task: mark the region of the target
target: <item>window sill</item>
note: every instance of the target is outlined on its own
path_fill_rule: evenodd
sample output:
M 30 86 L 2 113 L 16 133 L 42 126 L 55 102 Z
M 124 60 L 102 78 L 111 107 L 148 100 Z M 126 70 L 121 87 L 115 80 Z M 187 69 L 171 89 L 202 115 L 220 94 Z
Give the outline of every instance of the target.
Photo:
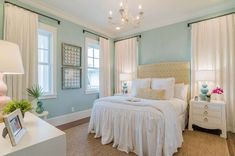
M 49 99 L 56 99 L 57 97 L 57 95 L 55 94 L 53 95 L 45 95 L 39 98 L 42 100 Z
M 99 90 L 87 90 L 86 89 L 85 94 L 98 94 L 99 92 Z

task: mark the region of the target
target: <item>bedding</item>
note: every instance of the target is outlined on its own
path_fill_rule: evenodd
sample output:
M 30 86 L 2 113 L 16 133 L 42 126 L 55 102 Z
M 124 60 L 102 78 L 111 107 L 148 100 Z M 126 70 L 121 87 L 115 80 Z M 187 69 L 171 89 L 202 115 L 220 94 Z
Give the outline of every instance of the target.
M 166 99 L 165 94 L 166 91 L 162 89 L 156 90 L 155 90 L 148 88 L 140 88 L 137 93 L 137 98 L 141 98 L 155 100 L 164 100 Z
M 151 85 L 151 89 L 155 89 L 155 90 L 159 89 L 163 89 L 167 91 L 166 92 L 165 98 L 168 99 L 172 99 L 174 96 L 174 92 L 175 78 L 152 78 Z
M 175 84 L 174 89 L 174 97 L 177 98 L 187 101 L 187 97 L 188 89 L 189 86 L 184 84 L 185 83 L 177 83 L 179 84 Z
M 187 109 L 187 102 L 183 100 L 176 98 L 174 98 L 168 101 L 173 105 L 173 106 L 176 112 L 177 116 L 179 116 L 184 113 L 185 113 L 185 112 Z
M 89 133 L 95 133 L 95 137 L 101 137 L 102 144 L 107 144 L 113 142 L 113 147 L 117 147 L 119 150 L 127 152 L 133 152 L 140 156 L 172 156 L 176 152 L 178 147 L 181 147 L 183 141 L 181 124 L 177 116 L 180 112 L 177 103 L 175 107 L 173 103 L 177 100 L 172 99 L 170 100 L 152 100 L 142 99 L 137 102 L 131 102 L 127 100 L 131 97 L 119 96 L 113 96 L 99 99 L 95 101 L 93 107 L 88 130 Z
M 135 97 L 136 95 L 137 97 L 137 93 L 139 89 L 148 88 L 150 89 L 151 82 L 151 78 L 146 78 L 144 79 L 137 79 L 132 81 L 131 95 Z

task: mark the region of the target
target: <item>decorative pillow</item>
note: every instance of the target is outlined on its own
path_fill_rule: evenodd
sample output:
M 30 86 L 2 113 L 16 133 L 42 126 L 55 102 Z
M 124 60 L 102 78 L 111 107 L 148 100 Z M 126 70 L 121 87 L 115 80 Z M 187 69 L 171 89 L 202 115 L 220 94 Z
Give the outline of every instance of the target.
M 137 97 L 140 98 L 148 99 L 157 100 L 163 100 L 167 99 L 165 97 L 165 93 L 166 91 L 162 89 L 156 90 L 155 90 L 148 88 L 140 88 L 137 93 Z
M 174 92 L 175 78 L 153 78 L 151 84 L 151 88 L 156 90 L 163 89 L 166 91 L 165 96 L 166 99 L 169 100 L 167 99 L 172 99 L 174 96 Z
M 177 98 L 184 100 L 187 100 L 188 88 L 190 86 L 183 84 L 185 83 L 177 83 L 179 84 L 175 84 L 174 91 L 174 97 Z
M 140 88 L 149 88 L 150 90 L 151 79 L 150 78 L 147 78 L 143 79 L 137 79 L 132 81 L 132 84 L 131 95 L 135 97 L 136 95 L 137 97 L 137 93 Z

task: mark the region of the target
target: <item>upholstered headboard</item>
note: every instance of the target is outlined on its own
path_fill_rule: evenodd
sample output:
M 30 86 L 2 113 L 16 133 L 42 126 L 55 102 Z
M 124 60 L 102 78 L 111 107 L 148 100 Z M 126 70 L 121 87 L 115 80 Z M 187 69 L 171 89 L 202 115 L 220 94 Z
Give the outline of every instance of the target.
M 190 63 L 188 62 L 166 62 L 162 63 L 152 64 L 144 65 L 140 65 L 138 68 L 138 78 L 159 78 L 170 77 L 174 77 L 177 84 L 178 83 L 182 83 L 189 84 L 190 82 Z

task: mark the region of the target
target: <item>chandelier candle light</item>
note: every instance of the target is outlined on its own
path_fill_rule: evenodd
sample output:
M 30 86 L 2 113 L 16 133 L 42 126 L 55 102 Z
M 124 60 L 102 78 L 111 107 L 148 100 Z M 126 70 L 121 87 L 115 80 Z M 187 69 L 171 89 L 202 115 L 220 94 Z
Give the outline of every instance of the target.
M 118 12 L 119 12 L 120 16 L 120 18 L 118 17 L 114 18 L 113 15 L 113 13 L 110 9 L 109 13 L 108 22 L 116 26 L 116 30 L 119 30 L 125 27 L 129 26 L 138 27 L 143 19 L 143 15 L 144 13 L 142 9 L 142 5 L 139 4 L 138 7 L 138 14 L 134 16 L 129 12 L 128 7 L 127 0 L 124 2 L 126 3 L 122 2 L 120 4 L 120 8 Z

